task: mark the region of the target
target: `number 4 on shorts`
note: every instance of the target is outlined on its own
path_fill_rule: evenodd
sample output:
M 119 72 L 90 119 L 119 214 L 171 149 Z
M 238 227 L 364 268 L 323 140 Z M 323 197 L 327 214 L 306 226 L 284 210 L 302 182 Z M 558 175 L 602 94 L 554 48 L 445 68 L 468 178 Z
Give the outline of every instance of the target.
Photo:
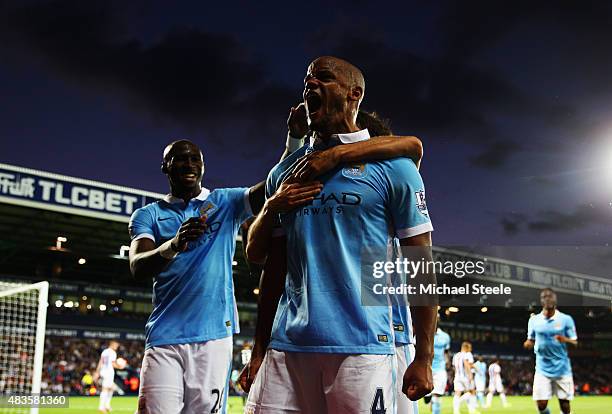
M 377 388 L 376 391 L 371 408 L 371 414 L 386 414 L 385 404 L 384 401 L 383 388 Z

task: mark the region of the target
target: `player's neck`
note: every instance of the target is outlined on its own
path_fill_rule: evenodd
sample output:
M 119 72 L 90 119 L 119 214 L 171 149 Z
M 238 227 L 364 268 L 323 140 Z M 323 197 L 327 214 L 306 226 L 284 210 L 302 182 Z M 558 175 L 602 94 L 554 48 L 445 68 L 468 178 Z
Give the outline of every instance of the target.
M 191 199 L 195 198 L 200 194 L 202 190 L 201 185 L 194 186 L 196 187 L 185 189 L 180 189 L 172 188 L 171 191 L 172 196 L 183 200 L 187 205 Z
M 320 131 L 315 131 L 316 137 L 321 139 L 324 142 L 328 142 L 333 135 L 340 134 L 345 134 L 359 131 L 360 130 L 357 126 L 354 120 L 350 118 L 344 118 L 328 125 Z
M 550 318 L 554 315 L 556 311 L 556 307 L 552 307 L 554 308 L 543 308 L 543 313 L 546 318 Z

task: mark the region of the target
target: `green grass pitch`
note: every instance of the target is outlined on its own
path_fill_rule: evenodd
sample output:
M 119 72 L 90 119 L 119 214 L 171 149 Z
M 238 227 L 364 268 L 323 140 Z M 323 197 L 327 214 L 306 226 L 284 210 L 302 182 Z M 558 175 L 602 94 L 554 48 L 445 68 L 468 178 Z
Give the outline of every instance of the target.
M 578 414 L 607 414 L 612 406 L 612 396 L 604 396 L 602 397 L 576 397 L 572 404 L 572 412 Z M 97 414 L 98 397 L 70 397 L 70 408 L 53 408 L 41 409 L 38 414 Z M 481 410 L 481 414 L 522 414 L 537 413 L 534 402 L 528 397 L 509 397 L 511 408 L 503 409 L 498 397 L 494 397 L 492 409 Z M 112 400 L 113 413 L 134 413 L 136 408 L 136 397 L 119 397 L 115 396 Z M 242 400 L 237 397 L 230 397 L 228 414 L 242 414 Z M 442 403 L 442 414 L 452 414 L 452 401 L 451 397 L 444 397 Z M 549 406 L 552 414 L 559 413 L 557 400 L 552 400 Z M 421 414 L 430 413 L 429 409 L 421 404 L 420 409 Z M 462 414 L 468 412 L 464 405 L 462 409 Z

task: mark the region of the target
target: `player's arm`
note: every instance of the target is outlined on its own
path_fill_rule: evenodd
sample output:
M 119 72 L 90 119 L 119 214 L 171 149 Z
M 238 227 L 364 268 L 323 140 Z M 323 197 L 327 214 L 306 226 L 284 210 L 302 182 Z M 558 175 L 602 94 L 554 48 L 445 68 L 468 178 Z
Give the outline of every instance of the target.
M 464 360 L 463 362 L 465 371 L 467 374 L 468 379 L 471 381 L 473 378 L 472 368 L 474 367 L 474 364 L 465 359 Z
M 181 252 L 186 250 L 188 243 L 196 240 L 200 238 L 206 229 L 206 217 L 192 217 L 183 222 L 174 237 L 159 246 L 149 237 L 137 238 L 133 240 L 130 246 L 129 257 L 130 268 L 131 272 L 136 279 L 142 279 L 154 277 L 164 270 L 173 258 Z
M 411 304 L 410 309 L 412 315 L 413 327 L 416 340 L 414 361 L 410 365 L 404 375 L 403 388 L 403 392 L 408 396 L 410 400 L 415 401 L 423 397 L 433 389 L 433 381 L 431 367 L 433 357 L 434 341 L 434 336 L 436 327 L 437 311 L 437 306 L 434 304 L 429 305 L 425 299 L 424 303 L 420 303 L 416 305 Z M 401 239 L 399 243 L 403 246 L 416 246 L 420 247 L 418 250 L 426 255 L 425 260 L 432 261 L 430 248 L 432 244 L 430 231 L 413 237 Z M 434 275 L 426 275 L 425 279 L 430 279 Z
M 270 251 L 260 278 L 259 288 L 258 313 L 255 331 L 254 345 L 249 363 L 243 368 L 238 381 L 241 387 L 244 391 L 248 392 L 263 361 L 270 340 L 273 323 L 279 301 L 284 289 L 286 274 L 286 238 L 284 237 L 274 237 L 271 242 Z
M 303 146 L 306 137 L 308 132 L 307 116 L 305 106 L 303 102 L 295 107 L 291 108 L 287 121 L 288 133 L 284 151 L 281 157 L 280 161 L 284 160 L 289 155 Z
M 380 136 L 367 140 L 350 144 L 338 145 L 323 151 L 316 151 L 302 157 L 295 166 L 292 175 L 300 181 L 310 181 L 340 165 L 375 160 L 381 160 L 402 157 L 412 158 L 418 169 L 423 153 L 422 142 L 415 136 Z
M 100 375 L 100 371 L 102 363 L 102 358 L 100 358 L 98 363 L 96 367 L 96 369 L 93 375 L 93 378 L 94 382 L 97 381 Z
M 261 264 L 265 263 L 268 253 L 274 229 L 278 222 L 278 215 L 282 213 L 290 211 L 313 200 L 315 196 L 319 194 L 322 188 L 321 184 L 317 182 L 304 183 L 300 183 L 285 181 L 271 197 L 267 199 L 249 230 L 246 252 L 247 258 L 250 262 Z
M 261 209 L 265 201 L 265 181 L 262 181 L 257 184 L 249 188 L 249 201 L 253 215 L 257 215 Z
M 567 343 L 577 347 L 578 343 L 578 339 L 574 320 L 569 316 L 564 330 L 564 335 L 556 335 L 555 337 L 558 341 L 562 343 Z
M 527 339 L 524 341 L 523 346 L 526 349 L 530 350 L 534 348 L 535 342 L 535 331 L 533 325 L 532 318 L 530 318 L 528 324 L 528 328 Z

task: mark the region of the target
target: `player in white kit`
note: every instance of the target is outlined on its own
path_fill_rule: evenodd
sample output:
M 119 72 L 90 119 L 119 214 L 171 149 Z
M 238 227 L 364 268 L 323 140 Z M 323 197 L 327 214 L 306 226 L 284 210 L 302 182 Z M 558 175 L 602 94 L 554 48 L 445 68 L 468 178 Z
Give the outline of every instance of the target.
M 112 340 L 109 345 L 102 353 L 94 375 L 94 381 L 100 380 L 102 389 L 100 393 L 99 407 L 98 410 L 103 413 L 107 413 L 111 411 L 110 403 L 113 395 L 115 369 L 121 369 L 126 367 L 117 363 L 117 351 L 119 347 L 119 342 Z
M 474 380 L 472 371 L 474 363 L 474 359 L 472 353 L 472 345 L 468 342 L 462 342 L 461 351 L 455 354 L 452 361 L 455 372 L 454 381 L 453 414 L 459 414 L 461 403 L 465 401 L 471 414 L 479 413 L 476 409 L 476 399 L 474 393 Z
M 491 406 L 493 396 L 496 391 L 499 394 L 502 402 L 503 407 L 507 409 L 508 405 L 502 382 L 501 373 L 501 367 L 498 359 L 494 359 L 490 366 L 488 370 L 489 378 L 489 383 L 487 399 L 486 406 L 487 408 Z

